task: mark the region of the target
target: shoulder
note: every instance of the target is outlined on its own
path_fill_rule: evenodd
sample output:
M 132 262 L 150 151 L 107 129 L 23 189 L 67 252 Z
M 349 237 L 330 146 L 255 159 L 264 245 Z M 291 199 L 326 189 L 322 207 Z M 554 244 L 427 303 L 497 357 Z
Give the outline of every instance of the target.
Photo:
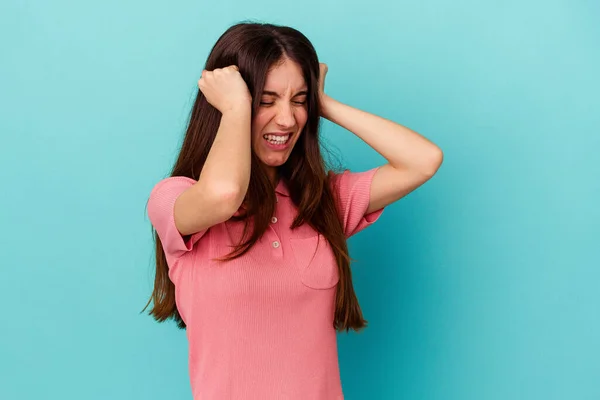
M 369 185 L 371 182 L 374 175 L 379 167 L 376 167 L 365 171 L 355 172 L 347 169 L 337 172 L 332 170 L 328 171 L 328 180 L 332 188 L 338 191 L 345 191 L 350 190 L 357 185 L 364 184 Z
M 174 205 L 179 195 L 192 186 L 196 181 L 190 178 L 182 176 L 175 176 L 163 179 L 154 185 L 149 195 L 147 206 L 147 212 L 152 223 L 156 225 L 161 223 L 162 220 L 169 220 L 172 218 Z
M 161 180 L 154 185 L 150 193 L 151 197 L 156 194 L 162 192 L 173 190 L 181 188 L 186 188 L 191 186 L 197 182 L 197 181 L 191 178 L 183 176 L 171 176 L 173 177 L 168 177 Z

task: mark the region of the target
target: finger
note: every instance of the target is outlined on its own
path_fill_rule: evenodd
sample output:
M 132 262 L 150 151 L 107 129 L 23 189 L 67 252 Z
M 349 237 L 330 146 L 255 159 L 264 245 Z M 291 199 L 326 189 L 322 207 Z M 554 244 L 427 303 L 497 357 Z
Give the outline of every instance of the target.
M 327 74 L 328 70 L 328 66 L 327 65 L 322 63 L 321 65 L 320 63 L 320 70 L 321 74 L 323 77 Z

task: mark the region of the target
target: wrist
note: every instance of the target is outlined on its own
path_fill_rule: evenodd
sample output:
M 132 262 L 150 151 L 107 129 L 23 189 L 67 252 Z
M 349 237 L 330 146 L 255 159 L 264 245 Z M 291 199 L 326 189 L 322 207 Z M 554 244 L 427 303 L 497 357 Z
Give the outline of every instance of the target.
M 231 114 L 236 115 L 251 113 L 251 101 L 243 101 L 238 103 L 229 106 L 222 111 L 223 115 L 227 114 L 227 115 Z
M 322 94 L 320 97 L 321 116 L 327 119 L 331 118 L 330 117 L 330 113 L 331 107 L 334 101 L 332 98 L 325 94 Z

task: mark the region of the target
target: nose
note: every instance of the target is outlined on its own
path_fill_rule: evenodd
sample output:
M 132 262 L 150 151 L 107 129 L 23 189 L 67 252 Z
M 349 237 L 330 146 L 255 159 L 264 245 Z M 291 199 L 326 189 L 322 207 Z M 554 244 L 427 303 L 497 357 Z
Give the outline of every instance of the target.
M 276 124 L 280 126 L 283 129 L 287 129 L 292 128 L 295 124 L 295 120 L 294 111 L 291 105 L 287 104 L 281 104 L 278 109 L 275 119 Z

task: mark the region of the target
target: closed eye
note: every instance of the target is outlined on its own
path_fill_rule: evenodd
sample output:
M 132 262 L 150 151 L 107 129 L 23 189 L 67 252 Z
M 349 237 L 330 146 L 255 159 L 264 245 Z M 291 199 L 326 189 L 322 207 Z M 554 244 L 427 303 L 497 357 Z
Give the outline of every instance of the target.
M 302 101 L 294 101 L 293 103 L 297 105 L 302 105 L 306 104 L 306 100 Z M 269 106 L 274 104 L 274 102 L 260 102 L 260 105 Z

